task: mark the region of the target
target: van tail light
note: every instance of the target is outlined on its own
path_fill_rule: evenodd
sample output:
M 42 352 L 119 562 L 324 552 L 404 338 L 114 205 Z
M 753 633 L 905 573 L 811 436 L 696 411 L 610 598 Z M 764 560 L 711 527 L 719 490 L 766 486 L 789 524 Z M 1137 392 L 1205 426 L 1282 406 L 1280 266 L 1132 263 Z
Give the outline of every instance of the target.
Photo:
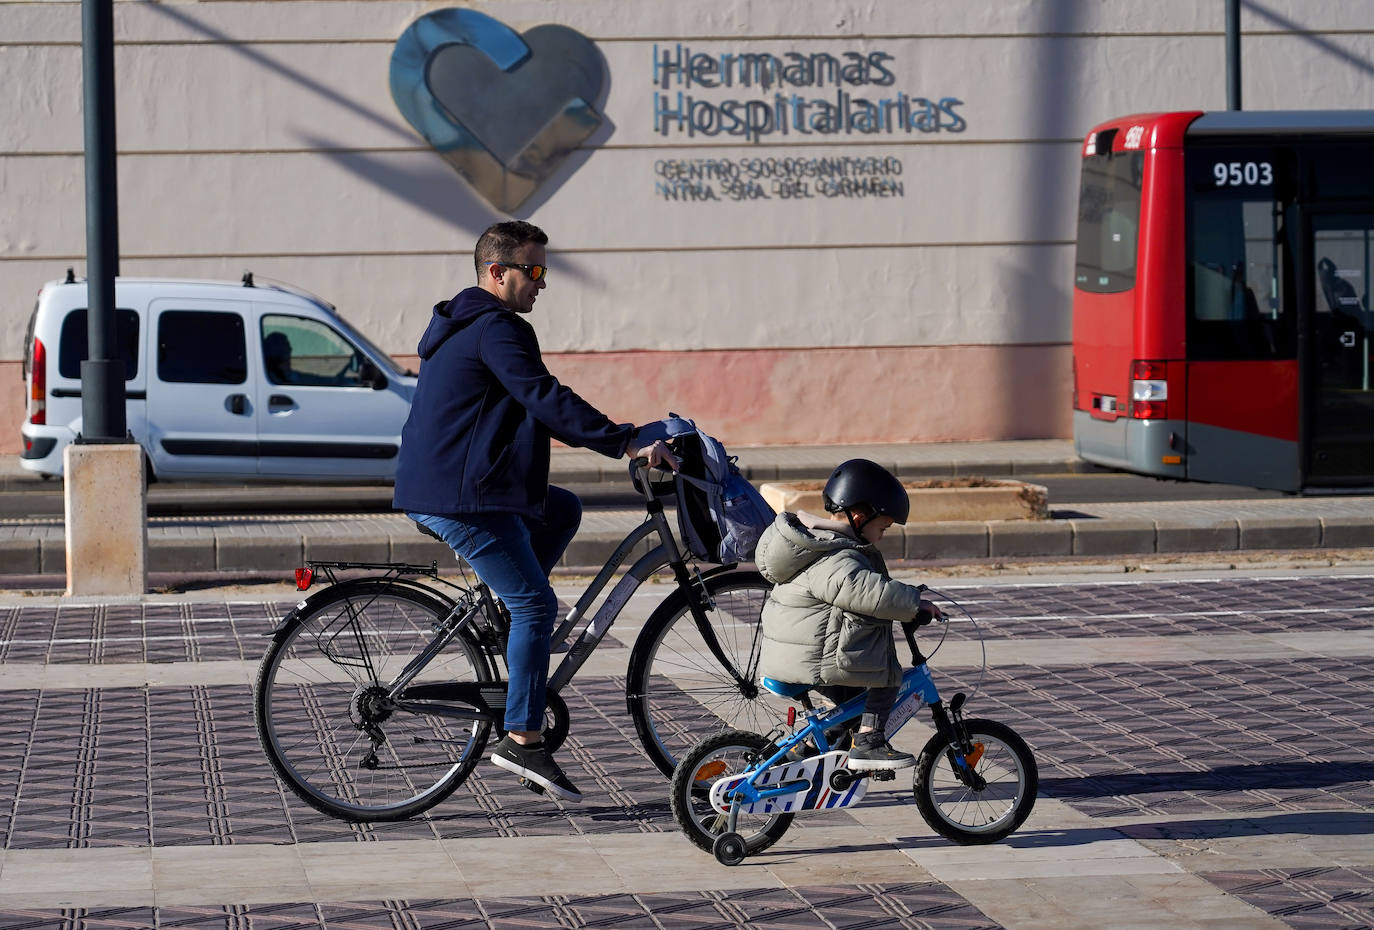
M 29 384 L 29 392 L 27 413 L 29 423 L 35 425 L 46 425 L 46 350 L 41 340 L 34 338 L 33 342 Z
M 1168 419 L 1168 398 L 1167 363 L 1163 361 L 1135 360 L 1131 364 L 1131 392 L 1130 417 L 1138 419 Z

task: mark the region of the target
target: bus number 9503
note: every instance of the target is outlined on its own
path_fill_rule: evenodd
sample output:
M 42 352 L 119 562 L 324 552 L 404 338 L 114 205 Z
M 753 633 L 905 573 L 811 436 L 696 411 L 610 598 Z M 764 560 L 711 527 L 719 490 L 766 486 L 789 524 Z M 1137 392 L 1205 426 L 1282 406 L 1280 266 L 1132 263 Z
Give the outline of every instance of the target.
M 1212 169 L 1217 186 L 1267 186 L 1273 184 L 1273 170 L 1270 162 L 1215 162 Z

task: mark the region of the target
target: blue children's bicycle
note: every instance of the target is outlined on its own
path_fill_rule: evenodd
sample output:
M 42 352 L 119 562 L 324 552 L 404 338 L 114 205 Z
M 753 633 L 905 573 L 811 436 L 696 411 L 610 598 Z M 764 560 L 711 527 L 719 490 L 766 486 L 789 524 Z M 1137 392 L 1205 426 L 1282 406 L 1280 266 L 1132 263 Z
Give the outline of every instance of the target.
M 798 702 L 805 712 L 803 725 L 796 727 L 796 707 L 787 710 L 788 735 L 781 729 L 767 735 L 727 729 L 698 742 L 678 763 L 671 782 L 671 806 L 676 822 L 695 845 L 714 854 L 723 865 L 735 865 L 779 840 L 798 813 L 854 807 L 865 795 L 870 781 L 895 779 L 895 770 L 853 771 L 846 767 L 848 751 L 831 745 L 845 742 L 863 712 L 863 693 L 829 710 L 817 710 L 810 701 L 811 685 L 762 680 L 765 690 Z M 914 798 L 925 821 L 939 834 L 960 844 L 988 844 L 1005 838 L 1024 822 L 1034 806 L 1038 782 L 1037 764 L 1027 744 L 1009 727 L 996 721 L 964 717 L 965 693 L 958 693 L 947 703 L 943 702 L 914 636 L 915 623 L 903 627 L 914 665 L 904 673 L 901 689 L 886 726 L 889 737 L 900 729 L 923 703 L 930 708 L 936 731 L 919 754 L 914 768 Z M 970 623 L 973 619 L 949 597 L 930 591 Z

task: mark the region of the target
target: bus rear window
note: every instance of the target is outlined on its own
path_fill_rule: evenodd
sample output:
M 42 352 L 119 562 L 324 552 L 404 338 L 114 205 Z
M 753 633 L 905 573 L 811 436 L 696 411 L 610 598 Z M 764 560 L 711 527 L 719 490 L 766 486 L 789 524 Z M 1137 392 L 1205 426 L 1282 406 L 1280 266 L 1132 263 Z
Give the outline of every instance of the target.
M 1135 284 L 1138 233 L 1144 157 L 1142 152 L 1107 153 L 1084 158 L 1080 188 L 1075 275 L 1075 284 L 1078 289 L 1096 293 L 1116 293 L 1131 289 Z

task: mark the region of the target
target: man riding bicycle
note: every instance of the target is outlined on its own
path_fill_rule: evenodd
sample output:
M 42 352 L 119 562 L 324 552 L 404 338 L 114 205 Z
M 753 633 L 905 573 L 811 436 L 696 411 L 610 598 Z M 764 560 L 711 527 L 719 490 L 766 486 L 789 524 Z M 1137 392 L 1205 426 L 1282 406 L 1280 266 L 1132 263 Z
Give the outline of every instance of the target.
M 632 451 L 656 464 L 677 465 L 662 441 L 638 449 L 633 424 L 617 424 L 556 379 L 545 367 L 533 327 L 524 319 L 547 284 L 546 233 L 532 224 L 513 220 L 492 225 L 478 238 L 474 256 L 477 284 L 436 305 L 418 349 L 422 365 L 410 414 L 403 429 L 393 505 L 445 541 L 511 612 L 506 656 L 510 680 L 504 719 L 507 733 L 491 753 L 492 762 L 567 801 L 580 801 L 581 795 L 546 749 L 541 738 L 551 637 L 560 607 L 548 577 L 580 525 L 581 503 L 573 492 L 548 485 L 551 438 L 617 459 Z

